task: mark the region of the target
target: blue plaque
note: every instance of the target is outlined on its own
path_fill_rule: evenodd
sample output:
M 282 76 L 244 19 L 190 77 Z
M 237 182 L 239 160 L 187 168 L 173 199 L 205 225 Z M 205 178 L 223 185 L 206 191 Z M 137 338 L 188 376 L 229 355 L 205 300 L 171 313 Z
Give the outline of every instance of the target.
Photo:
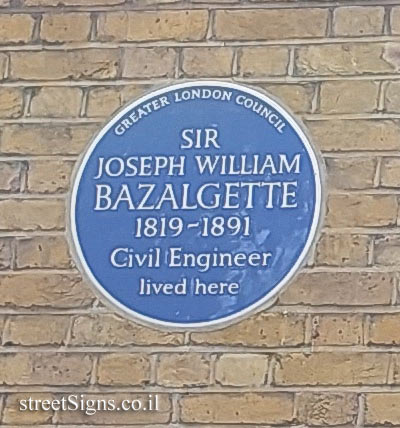
M 77 261 L 84 274 L 105 299 L 125 314 L 143 323 L 166 327 L 195 328 L 215 327 L 242 318 L 252 311 L 266 307 L 291 279 L 304 261 L 317 234 L 322 204 L 320 163 L 307 135 L 292 114 L 269 96 L 252 88 L 228 82 L 198 81 L 178 84 L 154 91 L 131 103 L 111 119 L 91 143 L 76 170 L 70 204 L 70 228 Z

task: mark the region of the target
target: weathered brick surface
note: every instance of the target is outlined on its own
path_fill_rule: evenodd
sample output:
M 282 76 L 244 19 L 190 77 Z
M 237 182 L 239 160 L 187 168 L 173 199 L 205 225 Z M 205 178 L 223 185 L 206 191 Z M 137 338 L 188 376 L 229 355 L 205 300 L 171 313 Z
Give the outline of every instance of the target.
M 379 35 L 383 33 L 384 16 L 385 12 L 383 7 L 344 7 L 340 8 L 337 8 L 334 13 L 334 23 L 333 30 L 335 35 L 342 36 Z
M 149 382 L 150 378 L 150 362 L 148 356 L 141 354 L 108 354 L 100 356 L 97 369 L 97 382 L 102 385 L 143 385 Z
M 251 10 L 217 11 L 215 19 L 215 38 L 223 40 L 258 40 L 265 39 L 269 40 L 274 39 L 321 37 L 325 35 L 327 24 L 327 10 L 321 9 L 283 9 L 281 10 Z
M 163 354 L 159 356 L 157 375 L 157 383 L 161 385 L 173 387 L 179 387 L 199 385 L 205 385 L 209 384 L 210 372 L 210 364 L 208 355 L 185 353 L 187 354 Z
M 289 393 L 244 393 L 238 394 L 221 393 L 217 394 L 195 394 L 184 396 L 180 402 L 182 421 L 190 423 L 237 423 L 280 424 L 291 421 L 293 417 L 293 396 Z
M 309 121 L 308 125 L 317 144 L 322 151 L 333 152 L 338 152 L 370 150 L 382 151 L 387 150 L 398 150 L 400 146 L 400 127 L 399 122 L 388 120 L 323 120 L 321 121 Z M 349 134 L 352 138 L 348 138 Z
M 373 188 L 377 165 L 377 161 L 375 158 L 361 157 L 354 157 L 349 158 L 342 158 L 338 159 L 332 158 L 327 158 L 325 162 L 329 178 L 329 187 L 336 189 L 343 189 L 348 190 Z
M 3 335 L 3 343 L 6 345 L 20 345 L 24 346 L 47 345 L 61 345 L 65 343 L 66 338 L 70 322 L 70 316 L 39 315 L 41 316 L 19 315 L 10 318 Z
M 206 333 L 197 332 L 191 333 L 191 341 L 196 344 L 221 345 L 239 345 L 258 347 L 296 346 L 304 343 L 304 334 L 305 318 L 303 315 L 289 314 L 275 314 L 261 313 L 232 326 Z
M 248 77 L 279 76 L 285 75 L 287 71 L 289 60 L 289 52 L 287 48 L 283 47 L 268 46 L 262 47 L 250 47 L 242 48 L 239 52 L 238 57 L 239 71 L 241 76 Z
M 323 234 L 317 246 L 316 255 L 316 265 L 333 266 L 366 266 L 368 262 L 368 255 L 370 242 L 370 238 L 367 236 L 335 234 Z
M 161 47 L 159 48 L 129 48 L 125 50 L 124 59 L 124 66 L 122 72 L 123 77 L 132 78 L 145 78 L 168 77 L 173 77 L 175 71 L 176 55 L 177 55 L 175 49 Z
M 390 226 L 396 224 L 398 204 L 396 196 L 392 195 L 365 195 L 361 196 L 345 195 L 334 195 L 329 198 L 327 206 L 327 210 L 326 225 L 332 227 L 372 226 Z
M 380 304 L 386 305 L 390 303 L 395 277 L 392 273 L 365 272 L 361 273 L 339 272 L 314 272 L 307 274 L 300 274 L 280 297 L 280 302 L 284 304 L 328 305 L 358 306 Z
M 39 410 L 34 412 L 28 411 L 23 412 L 19 410 L 19 401 L 28 399 L 25 393 L 9 394 L 5 400 L 5 407 L 3 417 L 4 424 L 19 425 L 25 426 L 26 425 L 30 425 L 47 424 L 51 423 L 54 413 L 52 410 L 48 411 Z M 31 393 L 32 400 L 48 400 L 55 399 L 54 395 L 50 393 Z
M 233 50 L 230 48 L 221 48 L 217 47 L 215 48 L 187 48 L 183 50 L 183 56 L 182 69 L 185 76 L 192 77 L 223 77 L 230 76 L 232 73 Z
M 110 345 L 125 346 L 134 344 L 139 345 L 182 345 L 184 337 L 182 333 L 172 333 L 160 331 L 141 326 L 113 315 L 100 315 L 96 316 L 77 316 L 73 323 L 72 330 L 71 344 L 75 346 L 101 346 Z
M 12 239 L 8 238 L 1 238 L 0 241 L 0 270 L 9 269 L 12 265 Z
M 400 394 L 396 393 L 384 393 L 376 394 L 370 393 L 366 395 L 366 414 L 365 421 L 368 425 L 379 426 L 387 426 L 398 425 L 400 422 Z
M 63 79 L 67 80 L 92 79 L 111 79 L 117 76 L 120 59 L 119 49 L 77 49 L 79 50 L 61 51 L 28 51 L 14 52 L 11 54 L 10 67 L 10 79 L 35 80 L 59 80 Z
M 331 76 L 336 75 L 340 76 L 389 73 L 395 73 L 399 70 L 400 62 L 398 56 L 400 49 L 400 45 L 396 43 L 390 43 L 385 45 L 377 43 L 373 44 L 364 44 L 366 43 L 352 44 L 315 45 L 296 48 L 295 55 L 295 75 L 304 76 Z
M 217 383 L 222 385 L 241 386 L 250 386 L 255 385 L 259 386 L 263 385 L 266 381 L 268 366 L 268 356 L 253 354 L 224 354 L 217 360 L 215 376 Z
M 23 90 L 16 88 L 7 88 L 3 87 L 5 88 L 0 88 L 0 118 L 16 118 L 21 116 L 23 109 Z
M 390 81 L 392 82 L 388 82 L 385 94 L 385 107 L 388 112 L 398 112 L 400 109 L 400 96 L 399 92 L 400 86 L 400 82 L 396 81 Z
M 350 393 L 346 394 L 338 393 L 301 393 L 298 399 L 298 418 L 301 423 L 305 423 L 314 426 L 320 426 L 324 425 L 331 426 L 350 424 L 356 423 L 358 409 L 358 404 L 357 395 Z
M 134 41 L 175 40 L 180 41 L 192 41 L 204 39 L 207 31 L 208 21 L 208 13 L 204 10 L 191 10 L 183 11 L 157 11 L 135 12 L 109 12 L 99 15 L 98 32 L 100 40 Z
M 44 87 L 37 91 L 33 96 L 31 101 L 30 112 L 31 116 L 38 117 L 75 117 L 79 116 L 82 95 L 82 91 L 78 88 L 68 87 Z
M 91 27 L 91 23 L 90 14 L 86 13 L 76 13 L 66 14 L 63 13 L 59 14 L 45 14 L 41 22 L 40 36 L 44 41 L 51 42 L 75 42 L 88 40 Z
M 6 154 L 37 155 L 73 155 L 80 154 L 97 128 L 92 125 L 52 125 L 42 126 L 33 124 L 27 125 L 10 125 L 3 128 L 1 139 L 0 152 Z
M 363 316 L 358 314 L 354 315 L 331 315 L 325 314 L 314 317 L 313 324 L 312 340 L 314 345 L 318 346 L 331 345 L 358 345 L 363 343 Z
M 371 317 L 369 332 L 369 342 L 373 344 L 383 344 L 387 345 L 394 344 L 400 344 L 400 315 L 396 314 L 376 314 Z
M 19 192 L 21 185 L 21 175 L 24 168 L 23 164 L 20 162 L 5 162 L 1 161 L 0 164 L 0 193 L 9 192 Z
M 66 353 L 32 353 L 6 354 L 0 354 L 0 384 L 5 385 L 13 385 L 17 384 L 24 385 L 83 385 L 88 383 L 93 363 L 91 355 L 85 355 Z
M 373 112 L 377 109 L 379 86 L 379 82 L 369 81 L 327 81 L 322 83 L 320 91 L 320 111 L 325 114 L 340 113 L 364 113 Z
M 16 43 L 27 42 L 31 39 L 33 33 L 34 23 L 35 22 L 33 17 L 27 14 L 2 14 L 0 17 L 0 44 Z
M 382 187 L 391 187 L 395 188 L 400 187 L 400 169 L 399 171 L 400 163 L 400 158 L 384 158 L 382 162 L 381 169 L 381 180 L 380 180 Z
M 381 385 L 386 383 L 387 373 L 389 362 L 389 355 L 376 353 L 318 353 L 302 354 L 280 355 L 275 377 L 275 383 L 278 385 L 316 385 L 320 386 L 325 385 Z
M 375 240 L 374 247 L 375 262 L 377 265 L 394 266 L 399 265 L 400 259 L 400 236 L 396 235 L 392 236 L 380 236 Z
M 63 193 L 68 191 L 70 186 L 71 176 L 74 164 L 73 162 L 52 160 L 46 160 L 44 161 L 36 160 L 29 161 L 29 166 L 27 174 L 27 191 L 33 193 Z
M 16 241 L 16 266 L 18 269 L 37 268 L 69 268 L 73 266 L 73 263 L 69 251 L 67 242 L 65 236 L 37 236 L 39 237 L 27 238 L 18 238 Z
M 41 200 L 29 199 L 23 200 L 19 199 L 0 200 L 0 230 L 22 230 L 27 231 L 50 230 L 58 230 L 63 229 L 65 222 L 64 202 L 60 200 Z
M 0 307 L 9 307 L 13 308 L 18 307 L 22 308 L 41 307 L 67 308 L 88 307 L 94 300 L 93 294 L 82 281 L 79 276 L 71 274 L 28 273 L 25 272 L 17 275 L 6 274 L 0 275 Z

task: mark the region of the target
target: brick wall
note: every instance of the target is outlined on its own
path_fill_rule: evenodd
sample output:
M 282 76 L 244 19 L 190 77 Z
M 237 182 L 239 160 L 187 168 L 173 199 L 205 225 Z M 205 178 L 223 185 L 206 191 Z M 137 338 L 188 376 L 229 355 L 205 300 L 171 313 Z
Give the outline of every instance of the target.
M 191 0 L 0 0 L 0 355 L 0 425 L 100 425 L 183 426 L 187 424 L 325 427 L 400 426 L 400 298 L 399 294 L 400 232 L 398 216 L 400 183 L 400 5 L 398 0 L 289 1 Z M 185 78 L 226 78 L 263 88 L 282 99 L 305 122 L 325 159 L 329 185 L 326 220 L 321 238 L 310 261 L 273 308 L 227 328 L 209 333 L 182 333 L 154 331 L 119 318 L 101 304 L 75 268 L 65 238 L 65 207 L 73 164 L 93 134 L 118 107 L 152 87 Z M 108 413 L 89 417 L 75 412 L 18 413 L 17 400 L 22 397 L 50 398 L 71 393 L 81 392 L 94 397 L 128 398 L 153 392 L 160 393 L 160 413 Z

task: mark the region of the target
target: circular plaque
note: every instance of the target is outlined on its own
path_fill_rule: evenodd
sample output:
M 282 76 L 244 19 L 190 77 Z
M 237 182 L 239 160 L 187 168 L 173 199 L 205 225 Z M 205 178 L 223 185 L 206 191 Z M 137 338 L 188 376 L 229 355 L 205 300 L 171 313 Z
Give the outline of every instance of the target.
M 77 167 L 70 201 L 70 230 L 77 261 L 84 274 L 105 299 L 125 314 L 136 320 L 157 326 L 185 328 L 211 328 L 242 318 L 252 311 L 266 306 L 292 278 L 304 261 L 317 233 L 322 208 L 321 167 L 308 137 L 293 115 L 276 101 L 262 92 L 229 82 L 198 81 L 178 84 L 154 91 L 131 103 L 110 120 L 91 143 Z

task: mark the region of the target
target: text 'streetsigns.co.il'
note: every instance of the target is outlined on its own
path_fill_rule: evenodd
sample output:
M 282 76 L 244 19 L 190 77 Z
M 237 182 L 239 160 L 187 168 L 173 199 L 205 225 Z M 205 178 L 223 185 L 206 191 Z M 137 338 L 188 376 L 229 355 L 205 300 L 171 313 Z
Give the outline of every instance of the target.
M 159 326 L 188 328 L 217 326 L 238 319 L 268 303 L 293 276 L 303 262 L 315 238 L 320 220 L 322 201 L 320 164 L 307 136 L 292 115 L 278 103 L 265 94 L 241 85 L 225 82 L 201 81 L 173 85 L 150 93 L 130 104 L 105 126 L 90 145 L 76 171 L 71 197 L 70 214 L 71 237 L 79 265 L 88 279 L 105 298 L 121 311 L 137 320 Z

